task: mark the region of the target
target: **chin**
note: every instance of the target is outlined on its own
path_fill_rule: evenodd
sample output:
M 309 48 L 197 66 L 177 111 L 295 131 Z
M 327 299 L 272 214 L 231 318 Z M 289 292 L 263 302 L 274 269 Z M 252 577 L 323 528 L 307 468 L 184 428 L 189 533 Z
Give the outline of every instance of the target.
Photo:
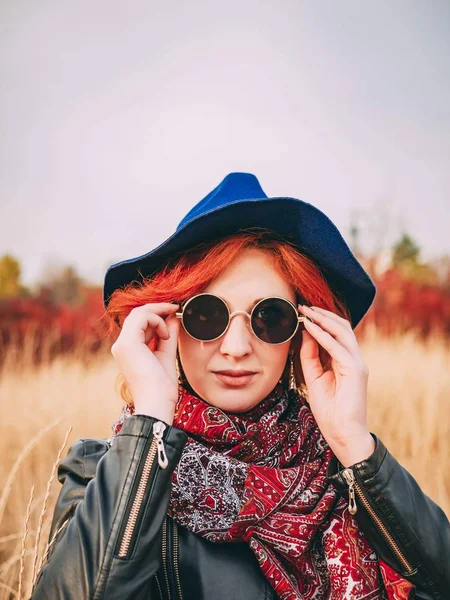
M 218 393 L 207 394 L 204 398 L 209 404 L 218 408 L 225 412 L 242 413 L 246 412 L 258 404 L 261 400 L 255 400 L 255 394 L 248 391 L 244 393 L 240 390 L 222 390 Z
M 235 402 L 225 402 L 208 402 L 213 406 L 227 413 L 244 413 L 254 407 L 257 403 L 242 403 L 241 401 Z

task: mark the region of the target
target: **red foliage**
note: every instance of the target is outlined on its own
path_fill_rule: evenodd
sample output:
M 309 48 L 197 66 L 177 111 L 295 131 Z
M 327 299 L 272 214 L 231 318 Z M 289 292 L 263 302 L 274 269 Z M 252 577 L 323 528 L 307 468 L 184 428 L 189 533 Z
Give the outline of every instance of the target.
M 362 331 L 369 323 L 375 323 L 378 329 L 389 335 L 414 329 L 424 338 L 434 334 L 450 336 L 450 289 L 436 285 L 421 284 L 412 280 L 405 279 L 396 269 L 390 269 L 374 280 L 377 290 L 377 294 L 374 302 L 360 326 Z
M 82 304 L 73 306 L 65 304 L 56 305 L 49 300 L 45 293 L 35 297 L 19 298 L 0 301 L 0 361 L 11 344 L 21 347 L 25 346 L 27 338 L 33 340 L 32 352 L 35 360 L 39 361 L 45 345 L 50 359 L 58 354 L 78 349 L 87 354 L 100 350 L 105 344 L 105 327 L 101 325 L 100 318 L 104 312 L 101 289 L 97 288 L 88 288 L 84 290 L 85 300 Z

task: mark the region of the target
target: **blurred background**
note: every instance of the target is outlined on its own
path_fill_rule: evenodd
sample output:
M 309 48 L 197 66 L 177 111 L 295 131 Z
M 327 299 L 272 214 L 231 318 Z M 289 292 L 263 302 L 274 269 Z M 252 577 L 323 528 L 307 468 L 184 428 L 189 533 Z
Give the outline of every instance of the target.
M 25 598 L 45 553 L 52 508 L 60 486 L 55 477 L 56 464 L 78 437 L 107 437 L 121 406 L 115 383 L 118 372 L 110 353 L 111 342 L 101 327 L 103 274 L 111 263 L 143 254 L 168 238 L 186 212 L 232 171 L 254 172 L 268 196 L 296 196 L 322 209 L 334 222 L 377 286 L 376 300 L 356 331 L 369 371 L 369 425 L 433 500 L 450 515 L 450 226 L 450 6 L 446 1 L 308 2 L 299 1 L 158 3 L 148 0 L 80 2 L 4 0 L 0 3 L 0 109 L 0 456 L 0 598 Z

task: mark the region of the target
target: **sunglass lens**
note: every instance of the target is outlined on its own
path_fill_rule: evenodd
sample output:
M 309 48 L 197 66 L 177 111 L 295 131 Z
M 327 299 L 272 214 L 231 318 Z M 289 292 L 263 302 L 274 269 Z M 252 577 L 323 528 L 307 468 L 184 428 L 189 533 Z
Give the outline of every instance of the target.
M 228 322 L 228 311 L 226 305 L 221 299 L 213 295 L 205 294 L 193 298 L 186 306 L 183 312 L 183 323 L 186 330 L 190 335 L 199 340 L 208 341 L 218 338 L 226 329 Z
M 282 343 L 287 340 L 292 336 L 296 329 L 298 321 L 297 314 L 293 306 L 288 302 L 282 299 L 274 298 L 269 298 L 262 301 L 255 307 L 252 317 L 252 326 L 255 333 L 262 341 L 273 344 Z

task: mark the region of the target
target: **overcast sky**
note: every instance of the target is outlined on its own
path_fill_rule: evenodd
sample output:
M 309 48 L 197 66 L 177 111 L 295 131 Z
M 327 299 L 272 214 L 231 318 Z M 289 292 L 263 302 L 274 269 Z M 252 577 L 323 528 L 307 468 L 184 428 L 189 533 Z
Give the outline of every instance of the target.
M 406 228 L 422 247 L 425 259 L 450 251 L 450 5 L 447 0 L 293 1 L 159 2 L 152 0 L 77 0 L 1 0 L 0 5 L 0 255 L 8 251 L 22 261 L 24 283 L 33 284 L 49 261 L 74 264 L 86 278 L 100 283 L 109 264 L 147 252 L 170 235 L 186 212 L 233 170 L 254 172 L 268 196 L 292 195 L 320 207 L 337 225 L 348 242 L 351 210 L 374 214 L 374 206 L 383 206 L 387 231 Z

